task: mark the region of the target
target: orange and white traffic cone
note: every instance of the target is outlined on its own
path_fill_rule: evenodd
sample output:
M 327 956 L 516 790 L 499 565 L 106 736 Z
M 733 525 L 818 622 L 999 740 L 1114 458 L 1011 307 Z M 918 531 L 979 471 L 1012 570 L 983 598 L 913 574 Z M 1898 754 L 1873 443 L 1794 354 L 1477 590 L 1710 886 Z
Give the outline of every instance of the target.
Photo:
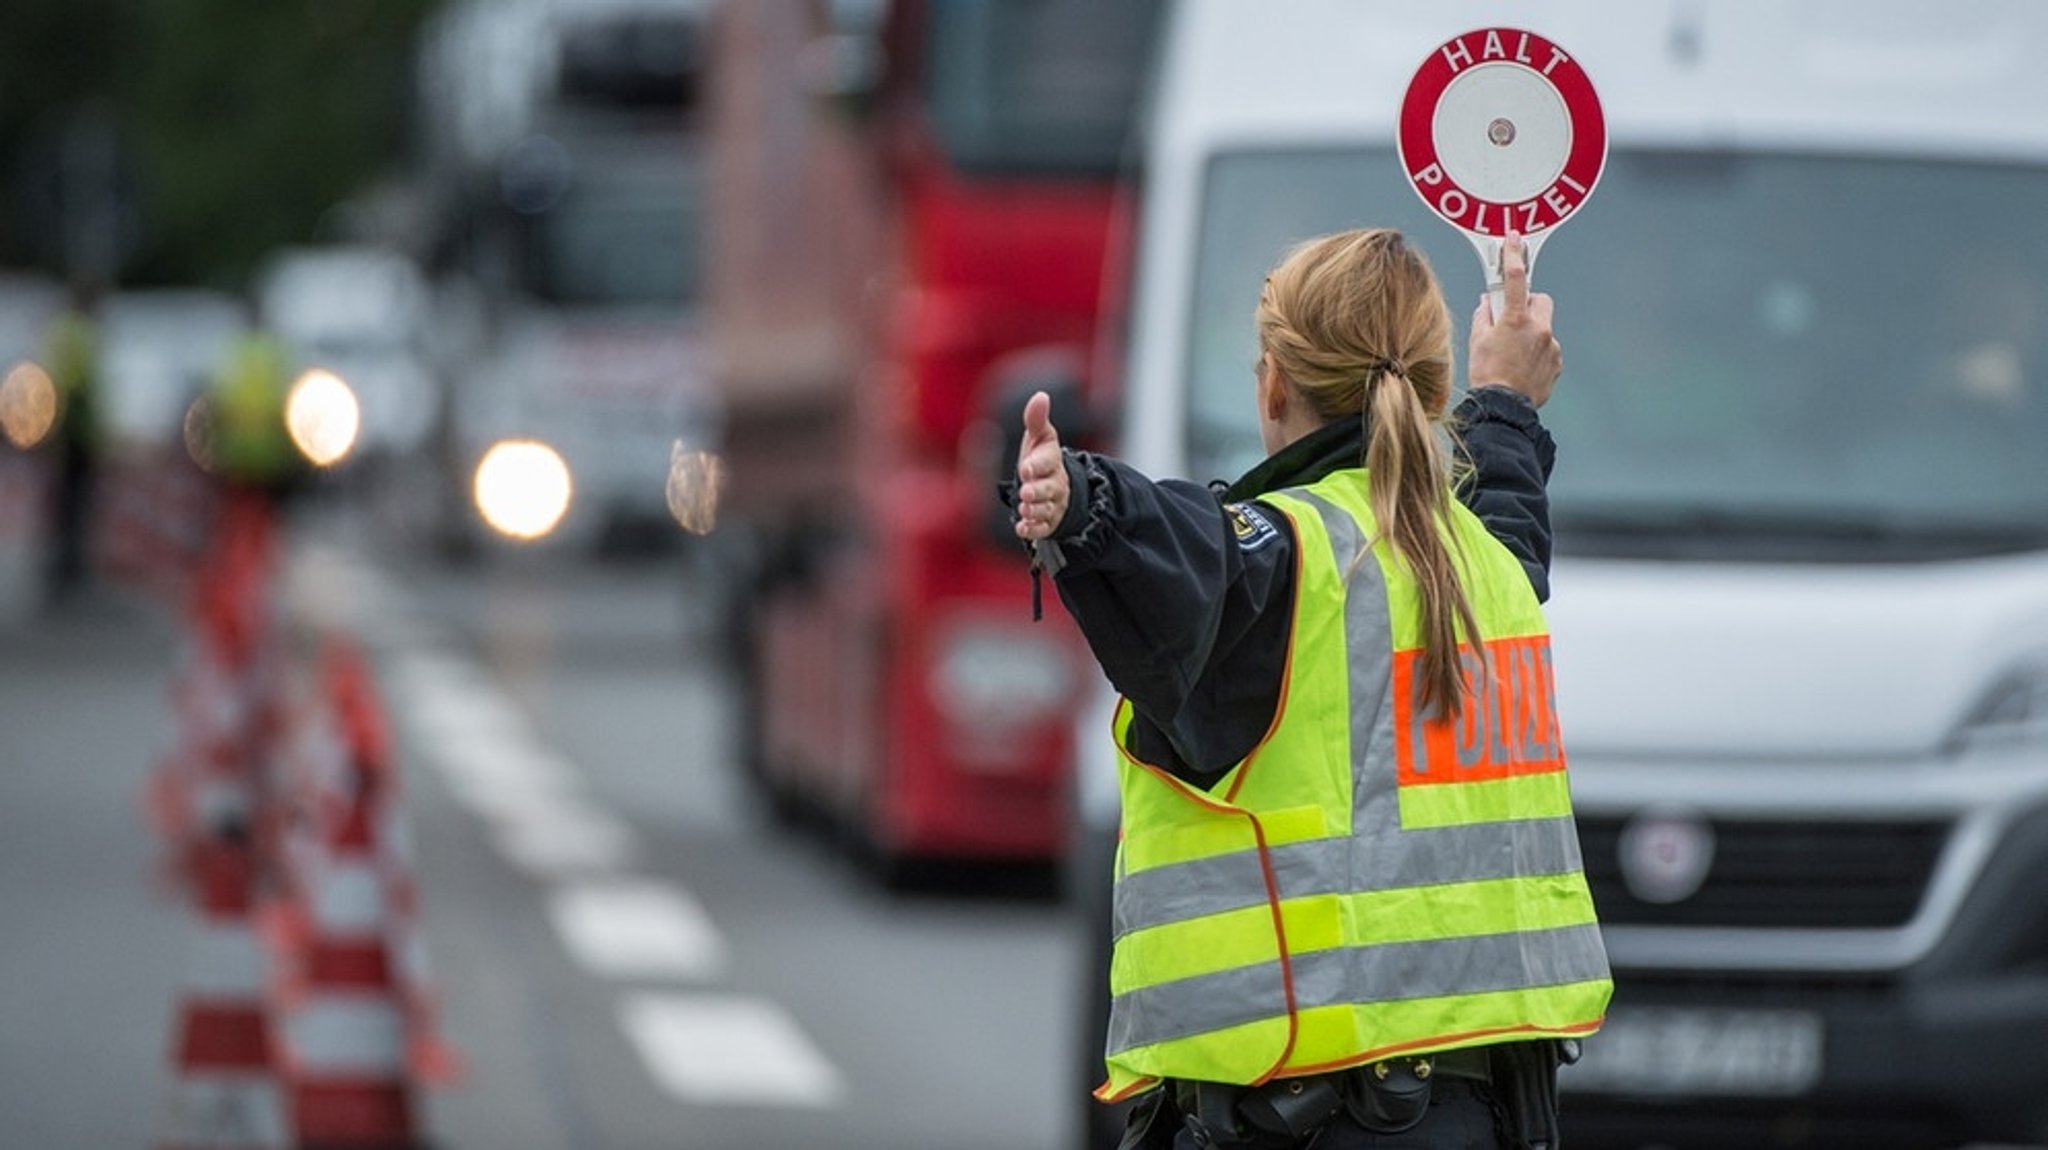
M 389 935 L 389 894 L 375 846 L 375 796 L 365 787 L 340 821 L 324 858 L 304 860 L 294 878 L 294 902 L 278 920 L 284 969 L 274 994 L 292 1127 L 300 1147 L 394 1150 L 418 1146 L 413 1081 L 409 1057 L 411 1023 Z
M 286 1145 L 283 1112 L 266 1007 L 266 954 L 251 921 L 256 871 L 250 849 L 242 837 L 224 834 L 208 840 L 195 854 L 202 915 L 191 948 L 187 984 L 179 1011 L 174 1047 L 175 1075 L 164 1111 L 159 1150 L 279 1150 Z
M 370 663 L 356 645 L 334 637 L 323 651 L 325 695 L 331 704 L 331 719 L 357 783 L 370 799 L 376 857 L 386 899 L 386 935 L 408 1015 L 409 1060 L 418 1080 L 437 1087 L 459 1081 L 465 1072 L 460 1054 L 441 1037 L 437 1023 L 438 1007 L 424 932 L 420 927 L 418 887 L 414 879 L 410 828 L 405 812 L 390 723 L 374 681 Z
M 159 762 L 145 789 L 145 813 L 166 839 L 171 878 L 192 880 L 198 854 L 219 828 L 232 825 L 252 830 L 260 845 L 270 832 L 271 759 L 275 750 L 278 703 L 274 689 L 283 652 L 277 641 L 262 563 L 265 555 L 262 532 L 246 526 L 224 539 L 186 603 L 188 650 L 172 694 L 178 732 L 177 746 Z
M 169 869 L 181 885 L 192 878 L 193 854 L 213 822 L 209 778 L 219 779 L 232 759 L 245 719 L 225 621 L 217 596 L 201 590 L 187 603 L 184 651 L 170 692 L 174 719 L 174 742 L 147 779 L 144 806 L 149 821 L 161 835 L 169 851 Z

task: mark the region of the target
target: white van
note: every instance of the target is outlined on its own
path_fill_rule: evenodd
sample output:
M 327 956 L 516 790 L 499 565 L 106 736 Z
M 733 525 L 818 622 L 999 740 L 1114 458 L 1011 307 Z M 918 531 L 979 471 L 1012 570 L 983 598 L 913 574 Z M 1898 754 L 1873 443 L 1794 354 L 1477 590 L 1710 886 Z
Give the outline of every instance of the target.
M 1149 474 L 1232 479 L 1261 456 L 1251 397 L 1254 304 L 1263 273 L 1292 241 L 1348 226 L 1395 225 L 1428 250 L 1462 322 L 1482 292 L 1479 262 L 1463 237 L 1426 210 L 1400 170 L 1394 128 L 1405 87 L 1427 52 L 1475 27 L 1527 27 L 1574 55 L 1600 93 L 1611 140 L 1599 187 L 1539 253 L 1533 282 L 1556 297 L 1567 371 L 1544 416 L 1561 447 L 1551 492 L 1556 544 L 1549 615 L 1585 855 L 1618 981 L 1608 1025 L 1564 1076 L 1567 1141 L 1583 1146 L 1927 1146 L 2048 1142 L 2048 67 L 2048 6 L 2029 0 L 1431 2 L 1185 0 L 1169 20 L 1147 127 L 1119 453 Z M 1105 717 L 1088 715 L 1089 786 L 1111 780 Z

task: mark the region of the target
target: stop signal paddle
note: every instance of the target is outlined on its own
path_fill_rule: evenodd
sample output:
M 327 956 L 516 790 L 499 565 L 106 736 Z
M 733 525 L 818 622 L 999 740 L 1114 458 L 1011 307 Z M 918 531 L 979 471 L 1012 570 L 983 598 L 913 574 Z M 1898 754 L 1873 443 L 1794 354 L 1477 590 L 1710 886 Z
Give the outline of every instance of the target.
M 1404 172 L 1429 209 L 1468 236 L 1484 266 L 1487 285 L 1498 311 L 1502 292 L 1501 249 L 1508 231 L 1523 235 L 1531 273 L 1541 245 L 1551 230 L 1575 214 L 1594 190 L 1607 158 L 1607 134 L 1600 102 L 1587 74 L 1575 59 L 1550 40 L 1530 31 L 1500 27 L 1471 30 L 1442 43 L 1421 62 L 1403 97 L 1396 142 Z

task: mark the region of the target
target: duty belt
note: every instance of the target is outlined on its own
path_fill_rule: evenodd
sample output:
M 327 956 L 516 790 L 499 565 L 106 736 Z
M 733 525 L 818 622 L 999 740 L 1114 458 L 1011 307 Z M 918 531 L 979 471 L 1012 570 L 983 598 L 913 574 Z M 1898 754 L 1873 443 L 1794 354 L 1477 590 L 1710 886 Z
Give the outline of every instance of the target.
M 1343 1109 L 1368 1130 L 1395 1133 L 1413 1126 L 1427 1109 L 1430 1081 L 1439 1078 L 1491 1083 L 1489 1050 L 1481 1046 L 1385 1060 L 1330 1073 L 1272 1080 L 1256 1088 L 1178 1079 L 1171 1084 L 1173 1101 L 1194 1141 L 1201 1150 L 1253 1150 L 1302 1144 Z

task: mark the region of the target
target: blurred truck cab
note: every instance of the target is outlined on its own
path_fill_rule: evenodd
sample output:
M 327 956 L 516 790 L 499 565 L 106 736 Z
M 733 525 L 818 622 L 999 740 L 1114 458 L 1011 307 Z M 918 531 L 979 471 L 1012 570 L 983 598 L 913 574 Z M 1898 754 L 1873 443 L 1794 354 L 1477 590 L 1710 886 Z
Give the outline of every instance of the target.
M 1481 293 L 1480 265 L 1467 241 L 1425 208 L 1399 166 L 1394 129 L 1406 84 L 1429 52 L 1476 27 L 1526 26 L 1577 57 L 1604 104 L 1611 154 L 1596 192 L 1540 252 L 1533 283 L 1556 298 L 1567 371 L 1543 417 L 1561 445 L 1550 496 L 1557 543 L 1550 604 L 1560 708 L 1586 860 L 1618 981 L 1608 1024 L 1564 1075 L 1566 1129 L 1572 1146 L 1923 1146 L 2048 1142 L 2048 717 L 2048 212 L 2048 76 L 2031 57 L 2048 35 L 2048 8 L 2029 3 L 1438 3 L 1188 0 L 1173 9 L 1150 109 L 1124 386 L 1121 454 L 1150 474 L 1231 479 L 1261 457 L 1252 401 L 1253 310 L 1263 274 L 1292 242 L 1343 227 L 1394 225 L 1429 252 L 1462 330 Z M 1115 824 L 1107 725 L 1098 706 L 1081 737 L 1098 843 Z M 1086 1036 L 1100 1050 L 1100 985 Z M 1081 887 L 1107 899 L 1108 873 Z
M 1085 671 L 1078 633 L 1057 615 L 1033 622 L 1027 559 L 991 491 L 1012 462 L 1025 389 L 1046 386 L 1075 417 L 1105 405 L 1106 382 L 1084 370 L 1101 303 L 1104 254 L 1116 225 L 1118 167 L 1151 44 L 1159 0 L 894 0 L 890 4 L 726 0 L 715 19 L 706 296 L 732 482 L 726 645 L 737 685 L 742 775 L 773 811 L 822 815 L 886 883 L 957 860 L 1042 863 L 1063 857 L 1070 835 L 1071 713 Z
M 670 503 L 671 475 L 680 454 L 709 451 L 719 438 L 720 416 L 706 385 L 700 298 L 703 199 L 702 38 L 709 0 L 461 0 L 438 11 L 422 49 L 421 105 L 438 247 L 436 275 L 474 318 L 475 343 L 454 372 L 443 447 L 458 508 L 456 542 L 482 537 L 482 521 L 466 512 L 472 476 L 492 447 L 505 442 L 543 442 L 568 467 L 574 495 L 553 542 L 570 548 L 656 547 L 681 536 Z

